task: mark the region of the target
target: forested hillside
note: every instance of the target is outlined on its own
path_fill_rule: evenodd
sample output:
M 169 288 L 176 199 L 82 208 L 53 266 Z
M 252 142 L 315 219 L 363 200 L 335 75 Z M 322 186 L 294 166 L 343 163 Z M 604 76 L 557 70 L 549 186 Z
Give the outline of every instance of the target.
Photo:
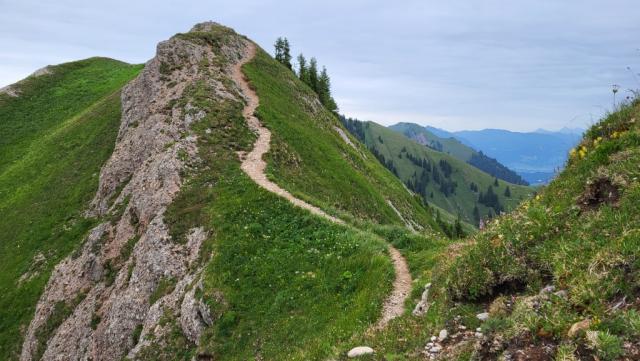
M 362 122 L 351 119 L 342 118 L 345 125 L 357 138 L 361 140 L 382 163 L 404 182 L 407 188 L 420 195 L 426 204 L 433 205 L 461 218 L 465 222 L 478 226 L 481 220 L 485 221 L 515 207 L 524 199 L 533 193 L 533 188 L 509 183 L 491 176 L 451 155 L 427 147 L 412 140 L 397 132 L 372 122 Z
M 463 143 L 452 136 L 448 137 L 441 137 L 433 133 L 426 127 L 410 123 L 399 123 L 388 127 L 391 129 L 399 132 L 411 139 L 432 149 L 443 152 L 468 163 L 477 168 L 497 178 L 514 184 L 523 185 L 529 184 L 519 175 L 496 160 L 484 154 L 481 150 L 477 150 Z

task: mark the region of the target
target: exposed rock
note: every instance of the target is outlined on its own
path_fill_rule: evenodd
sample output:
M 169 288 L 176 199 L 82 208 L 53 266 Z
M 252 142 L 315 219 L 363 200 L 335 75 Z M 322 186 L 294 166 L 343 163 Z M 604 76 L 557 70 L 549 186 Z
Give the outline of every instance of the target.
M 350 358 L 354 358 L 366 355 L 374 354 L 374 350 L 370 347 L 364 346 L 360 346 L 358 347 L 352 348 L 346 355 Z
M 5 94 L 12 97 L 18 97 L 20 94 L 20 90 L 15 86 L 21 82 L 17 82 L 19 83 L 9 85 L 4 87 L 0 88 L 0 94 Z M 37 77 L 48 74 L 52 73 L 52 66 L 47 66 L 37 70 L 28 76 L 27 78 L 33 77 Z
M 574 337 L 581 331 L 585 330 L 589 328 L 591 324 L 591 320 L 590 319 L 586 319 L 581 321 L 580 321 L 573 324 L 570 328 L 567 334 L 568 337 Z
M 485 321 L 489 318 L 489 314 L 488 312 L 484 312 L 476 315 L 476 318 L 480 320 L 481 321 Z
M 0 88 L 0 94 L 6 94 L 9 96 L 14 97 L 18 97 L 19 95 L 19 93 L 17 89 L 12 85 L 10 85 Z
M 568 296 L 568 291 L 564 290 L 560 290 L 556 292 L 555 291 L 554 295 L 561 298 L 567 298 Z
M 390 200 L 386 200 L 388 204 L 401 220 L 410 231 L 414 232 L 416 231 L 416 227 L 414 227 L 414 223 L 410 220 L 405 219 L 405 218 L 402 214 L 394 205 Z
M 430 290 L 431 284 L 432 283 L 427 283 L 429 284 L 426 284 L 423 292 L 421 296 L 421 299 L 415 307 L 412 313 L 415 316 L 421 316 L 425 314 L 428 310 L 430 306 L 428 302 L 429 288 Z
M 201 289 L 201 283 L 198 286 L 193 288 L 185 294 L 184 299 L 181 305 L 180 320 L 181 327 L 185 335 L 188 339 L 194 343 L 198 341 L 205 327 L 213 324 L 213 319 L 208 306 L 200 299 L 196 299 L 195 294 L 197 289 Z M 222 302 L 221 297 L 217 300 L 214 301 Z
M 40 271 L 46 264 L 46 257 L 39 251 L 33 258 L 30 264 L 28 271 L 21 275 L 18 280 L 17 285 L 19 286 L 29 281 L 39 275 Z
M 341 128 L 337 126 L 334 126 L 334 129 L 339 135 L 343 140 L 343 141 L 349 145 L 353 148 L 357 150 L 356 146 L 354 144 L 351 140 Z
M 448 333 L 446 329 L 442 329 L 439 333 L 438 338 L 438 342 L 442 342 L 447 339 L 448 335 Z
M 125 356 L 134 360 L 138 351 L 149 342 L 146 336 L 160 337 L 169 330 L 158 323 L 166 311 L 180 316 L 179 323 L 185 335 L 195 343 L 205 327 L 215 321 L 202 301 L 195 299 L 194 286 L 198 285 L 202 265 L 197 263 L 200 247 L 208 233 L 201 227 L 191 229 L 184 244 L 173 241 L 164 220 L 164 213 L 179 191 L 183 181 L 182 175 L 191 163 L 197 161 L 197 139 L 189 126 L 203 117 L 205 112 L 191 104 L 179 104 L 185 90 L 199 82 L 208 84 L 215 91 L 210 94 L 213 99 L 241 98 L 232 82 L 224 81 L 234 63 L 241 58 L 247 41 L 235 34 L 216 51 L 209 45 L 174 37 L 157 45 L 157 55 L 146 64 L 140 75 L 122 90 L 122 119 L 113 154 L 101 170 L 98 189 L 87 214 L 97 217 L 109 215 L 110 220 L 92 229 L 78 253 L 66 258 L 56 266 L 36 307 L 35 314 L 26 333 L 20 360 L 31 361 L 36 353 L 42 353 L 42 360 L 90 360 L 97 361 L 120 360 Z M 45 325 L 59 301 L 75 307 L 58 328 L 43 342 L 36 337 L 37 331 Z M 172 287 L 151 304 L 150 298 L 162 280 L 169 280 Z M 130 255 L 123 256 L 123 248 L 130 240 L 137 240 Z M 193 28 L 204 32 L 216 25 L 207 22 Z M 92 325 L 93 315 L 100 315 L 100 323 Z M 141 327 L 141 335 L 136 341 L 132 334 Z M 221 68 L 217 64 L 229 64 Z
M 553 285 L 548 285 L 541 289 L 540 294 L 544 294 L 551 293 L 555 291 L 555 286 Z

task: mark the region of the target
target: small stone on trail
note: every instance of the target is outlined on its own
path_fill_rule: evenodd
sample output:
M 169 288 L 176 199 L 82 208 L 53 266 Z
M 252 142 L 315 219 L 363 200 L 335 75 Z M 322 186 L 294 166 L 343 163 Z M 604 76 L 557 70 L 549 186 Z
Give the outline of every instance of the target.
M 375 351 L 371 348 L 366 346 L 360 346 L 352 349 L 348 352 L 347 356 L 350 358 L 354 358 L 359 357 L 365 355 L 373 354 L 374 352 Z
M 438 337 L 438 341 L 441 342 L 445 340 L 448 336 L 448 333 L 446 329 L 442 329 L 439 333 Z
M 435 336 L 433 336 L 429 339 L 433 342 L 435 342 L 437 339 L 437 337 Z

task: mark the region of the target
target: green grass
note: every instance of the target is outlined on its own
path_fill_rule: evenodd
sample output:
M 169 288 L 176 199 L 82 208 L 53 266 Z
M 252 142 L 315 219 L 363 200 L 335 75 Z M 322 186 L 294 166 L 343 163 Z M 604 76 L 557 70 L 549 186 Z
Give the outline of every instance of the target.
M 256 114 L 272 133 L 271 150 L 268 155 L 268 174 L 281 186 L 297 196 L 334 213 L 343 214 L 348 217 L 371 220 L 380 223 L 401 224 L 400 219 L 387 203 L 388 198 L 404 216 L 430 229 L 438 229 L 430 211 L 423 207 L 419 199 L 410 195 L 391 173 L 379 164 L 373 155 L 354 139 L 359 149 L 354 149 L 343 141 L 333 127 L 343 127 L 337 117 L 320 106 L 314 112 L 309 102 L 317 96 L 290 71 L 276 62 L 260 49 L 255 58 L 245 66 L 244 70 L 260 98 L 260 104 Z
M 361 332 L 378 317 L 382 300 L 389 289 L 393 274 L 390 262 L 385 253 L 385 245 L 374 236 L 330 223 L 293 206 L 286 201 L 259 188 L 234 166 L 221 182 L 212 211 L 216 234 L 215 258 L 207 270 L 206 287 L 222 291 L 228 305 L 202 344 L 211 346 L 210 350 L 224 360 L 247 360 L 259 354 L 265 359 L 313 360 L 328 357 L 333 353 L 333 348 L 346 340 L 355 332 Z
M 17 99 L 0 94 L 0 215 L 0 263 L 2 267 L 0 274 L 0 359 L 15 359 L 21 345 L 22 334 L 34 312 L 35 305 L 47 281 L 52 267 L 77 246 L 94 222 L 82 217 L 81 212 L 93 196 L 97 185 L 100 167 L 112 152 L 120 120 L 120 87 L 137 74 L 141 67 L 102 58 L 94 58 L 53 67 L 53 74 L 29 78 L 18 84 L 21 94 Z M 20 277 L 27 273 L 34 276 L 23 282 L 19 282 Z M 42 255 L 42 261 L 34 262 L 36 255 Z
M 236 151 L 251 149 L 255 136 L 248 129 L 241 114 L 242 104 L 231 101 L 219 101 L 209 98 L 214 92 L 204 83 L 199 83 L 188 89 L 180 105 L 189 102 L 208 114 L 191 128 L 198 134 L 200 162 L 187 174 L 186 181 L 177 198 L 167 211 L 165 220 L 175 241 L 181 241 L 190 228 L 203 225 L 210 233 L 201 250 L 201 265 L 213 256 L 204 273 L 204 289 L 200 295 L 209 306 L 215 320 L 213 326 L 207 329 L 197 348 L 198 352 L 212 355 L 217 360 L 245 360 L 260 356 L 266 359 L 312 360 L 329 357 L 355 333 L 364 331 L 379 315 L 382 303 L 391 286 L 393 270 L 384 242 L 375 234 L 332 223 L 313 215 L 258 187 L 240 169 Z M 157 351 L 144 350 L 149 359 L 166 359 L 179 350 L 177 358 L 190 358 L 196 345 L 185 344 L 183 338 L 175 334 L 161 344 L 170 345 Z M 224 32 L 205 37 L 210 46 L 227 43 L 230 34 Z M 279 65 L 273 60 L 265 59 L 264 69 L 254 71 L 254 77 Z M 185 37 L 201 44 L 201 36 Z M 348 162 L 339 158 L 332 161 L 338 164 Z M 175 322 L 175 316 L 168 315 L 168 322 Z M 391 214 L 388 220 L 397 222 Z
M 53 73 L 37 77 L 29 77 L 18 83 L 13 85 L 22 95 L 18 97 L 11 97 L 5 94 L 0 94 L 0 132 L 1 136 L 0 141 L 0 173 L 13 163 L 20 160 L 25 149 L 33 142 L 44 136 L 56 127 L 60 126 L 62 121 L 73 118 L 109 94 L 118 89 L 135 76 L 142 66 L 131 65 L 107 58 L 91 58 L 84 60 L 52 66 Z
M 508 211 L 513 209 L 523 200 L 529 197 L 533 192 L 533 188 L 509 183 L 502 180 L 498 180 L 498 187 L 494 186 L 495 178 L 450 155 L 430 149 L 411 140 L 398 132 L 372 122 L 365 122 L 363 127 L 366 145 L 375 149 L 388 161 L 392 162 L 397 170 L 399 179 L 405 182 L 411 179 L 415 171 L 419 175 L 422 170 L 408 159 L 407 153 L 419 158 L 428 160 L 437 167 L 441 159 L 451 164 L 453 171 L 450 179 L 457 184 L 454 193 L 447 196 L 440 190 L 440 186 L 431 180 L 425 188 L 426 201 L 454 215 L 460 215 L 462 220 L 470 224 L 477 224 L 474 218 L 473 209 L 477 205 L 481 217 L 486 218 L 491 211 L 495 215 L 493 210 L 477 202 L 479 193 L 471 190 L 471 182 L 475 183 L 480 191 L 485 193 L 490 185 L 498 196 L 501 205 Z M 508 185 L 511 193 L 510 197 L 505 197 L 505 190 Z
M 640 219 L 637 206 L 640 201 L 640 128 L 637 122 L 640 117 L 640 104 L 637 100 L 613 113 L 590 129 L 580 145 L 584 149 L 571 157 L 565 170 L 534 199 L 528 200 L 511 213 L 492 222 L 486 230 L 477 233 L 462 247 L 444 254 L 433 268 L 429 278 L 433 284 L 431 296 L 432 308 L 424 318 L 404 317 L 388 330 L 364 340 L 378 349 L 380 353 L 408 360 L 419 359 L 415 352 L 443 327 L 452 328 L 454 316 L 460 315 L 468 328 L 481 326 L 491 345 L 495 340 L 498 345 L 491 357 L 500 358 L 506 347 L 524 339 L 529 344 L 538 345 L 543 341 L 558 345 L 556 359 L 590 359 L 595 356 L 602 360 L 613 360 L 630 356 L 623 344 L 638 342 L 640 323 L 637 310 L 637 298 L 640 294 Z M 604 180 L 611 182 L 619 194 L 619 198 L 585 206 L 584 201 L 593 186 Z M 567 332 L 573 324 L 586 319 L 592 320 L 588 328 L 570 337 Z M 550 284 L 567 294 L 540 296 L 540 289 Z M 475 352 L 469 351 L 446 355 L 446 359 L 469 359 Z M 481 324 L 474 317 L 475 313 L 489 309 L 490 320 Z M 505 306 L 506 299 L 514 304 L 510 307 Z M 608 187 L 604 195 L 612 194 Z

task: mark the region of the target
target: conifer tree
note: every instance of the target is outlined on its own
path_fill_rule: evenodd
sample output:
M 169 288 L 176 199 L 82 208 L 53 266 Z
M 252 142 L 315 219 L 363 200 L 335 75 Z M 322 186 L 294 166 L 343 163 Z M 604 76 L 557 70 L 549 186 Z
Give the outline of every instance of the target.
M 290 50 L 290 46 L 287 38 L 278 37 L 274 45 L 275 51 L 275 59 L 279 62 L 284 65 L 291 70 L 292 70 Z
M 506 197 L 511 197 L 511 192 L 509 186 L 507 186 L 505 190 L 504 195 Z
M 318 93 L 318 79 L 319 75 L 318 74 L 317 61 L 314 56 L 310 59 L 309 72 L 309 81 L 308 85 L 317 93 Z
M 474 221 L 475 221 L 477 225 L 479 225 L 480 219 L 480 215 L 479 210 L 477 204 L 474 206 L 473 213 Z
M 309 80 L 308 73 L 307 63 L 306 59 L 303 54 L 299 54 L 297 58 L 298 64 L 298 78 L 306 84 L 309 84 Z
M 333 112 L 338 112 L 338 107 L 331 95 L 330 83 L 330 79 L 327 72 L 326 67 L 324 67 L 318 79 L 318 93 L 321 103 L 329 110 Z
M 284 55 L 284 42 L 282 38 L 283 37 L 278 37 L 274 45 L 275 51 L 275 58 L 278 62 L 283 63 Z

